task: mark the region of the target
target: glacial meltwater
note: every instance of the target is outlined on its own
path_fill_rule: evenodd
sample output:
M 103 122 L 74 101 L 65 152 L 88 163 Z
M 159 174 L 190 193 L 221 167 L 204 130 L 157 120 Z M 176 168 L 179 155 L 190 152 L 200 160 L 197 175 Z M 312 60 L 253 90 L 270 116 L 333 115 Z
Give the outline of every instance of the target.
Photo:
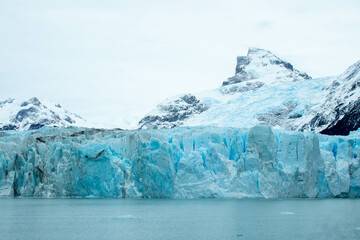
M 180 200 L 162 199 L 16 199 L 0 199 L 0 239 L 24 239 L 28 240 L 53 239 L 75 240 L 86 239 L 119 239 L 123 240 L 132 239 L 187 239 L 202 239 L 206 240 L 213 239 L 274 239 L 278 240 L 285 239 L 360 239 L 360 201 L 349 199 L 308 200 L 253 200 L 219 199 Z

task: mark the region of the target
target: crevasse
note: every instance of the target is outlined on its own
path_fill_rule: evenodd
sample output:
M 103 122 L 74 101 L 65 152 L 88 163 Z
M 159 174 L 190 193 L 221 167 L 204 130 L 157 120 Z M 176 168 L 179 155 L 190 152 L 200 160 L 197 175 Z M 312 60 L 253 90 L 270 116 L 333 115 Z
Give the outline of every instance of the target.
M 359 167 L 360 145 L 360 136 L 354 134 L 347 137 L 326 136 L 312 133 L 294 132 L 272 129 L 265 126 L 257 126 L 250 129 L 204 127 L 133 131 L 111 130 L 102 130 L 82 128 L 64 128 L 46 127 L 35 131 L 13 132 L 0 132 L 0 196 L 21 197 L 102 197 L 201 198 L 205 197 L 264 198 L 311 198 L 360 197 L 360 172 Z

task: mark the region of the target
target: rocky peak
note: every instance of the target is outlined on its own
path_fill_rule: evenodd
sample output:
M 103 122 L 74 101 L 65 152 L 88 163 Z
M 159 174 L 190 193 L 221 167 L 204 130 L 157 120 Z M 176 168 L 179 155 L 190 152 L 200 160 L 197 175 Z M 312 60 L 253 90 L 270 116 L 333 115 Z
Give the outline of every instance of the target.
M 282 80 L 287 81 L 298 81 L 312 79 L 306 73 L 298 71 L 289 63 L 280 59 L 269 51 L 263 49 L 257 48 L 249 48 L 247 56 L 237 56 L 237 63 L 235 73 L 235 75 L 223 82 L 223 86 L 229 85 L 260 78 L 268 78 L 271 82 L 271 80 L 276 81 Z
M 40 106 L 41 104 L 41 103 L 38 98 L 34 97 L 30 99 L 29 100 L 22 103 L 21 106 L 21 107 L 25 107 L 29 105 Z
M 208 106 L 201 103 L 194 95 L 190 94 L 183 94 L 185 95 L 178 96 L 174 98 L 169 99 L 158 105 L 156 110 L 146 115 L 139 123 L 140 129 L 149 129 L 168 128 L 172 128 L 181 125 L 183 122 L 185 120 L 191 116 L 202 113 L 208 109 Z
M 64 109 L 54 104 L 50 104 L 46 103 L 46 105 L 40 102 L 39 98 L 33 97 L 28 100 L 24 101 L 18 101 L 14 99 L 7 99 L 4 101 L 0 101 L 0 131 L 5 130 L 22 130 L 35 129 L 40 128 L 44 126 L 55 126 L 86 125 L 85 120 L 79 116 Z
M 16 99 L 10 98 L 7 99 L 3 101 L 0 101 L 0 109 L 3 105 L 7 104 L 10 104 Z

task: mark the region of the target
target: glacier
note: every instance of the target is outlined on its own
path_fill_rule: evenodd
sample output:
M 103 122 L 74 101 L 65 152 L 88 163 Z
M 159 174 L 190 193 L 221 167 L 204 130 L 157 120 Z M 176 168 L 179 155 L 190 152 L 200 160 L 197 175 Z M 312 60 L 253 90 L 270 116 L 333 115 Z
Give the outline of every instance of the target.
M 346 136 L 330 136 L 309 132 L 298 132 L 275 129 L 265 126 L 256 126 L 249 129 L 222 127 L 192 127 L 155 130 L 140 130 L 126 131 L 118 129 L 108 130 L 73 127 L 64 128 L 46 127 L 37 130 L 21 131 L 0 131 L 0 197 L 38 197 L 42 198 L 63 197 L 108 197 L 131 198 L 321 198 L 356 198 L 360 196 L 360 133 L 356 132 Z

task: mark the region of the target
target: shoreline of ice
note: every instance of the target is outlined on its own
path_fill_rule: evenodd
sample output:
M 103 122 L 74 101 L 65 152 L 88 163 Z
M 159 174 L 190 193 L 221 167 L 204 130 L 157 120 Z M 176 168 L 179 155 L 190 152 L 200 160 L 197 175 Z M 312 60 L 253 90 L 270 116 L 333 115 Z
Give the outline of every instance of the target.
M 105 130 L 81 128 L 60 128 L 46 127 L 38 130 L 19 132 L 0 132 L 0 196 L 38 197 L 42 198 L 83 197 L 168 198 L 182 199 L 201 198 L 355 198 L 360 197 L 360 172 L 359 168 L 360 138 L 358 134 L 347 136 L 329 136 L 306 132 L 294 132 L 274 129 L 264 126 L 258 126 L 248 129 L 205 127 L 182 128 L 155 130 Z

